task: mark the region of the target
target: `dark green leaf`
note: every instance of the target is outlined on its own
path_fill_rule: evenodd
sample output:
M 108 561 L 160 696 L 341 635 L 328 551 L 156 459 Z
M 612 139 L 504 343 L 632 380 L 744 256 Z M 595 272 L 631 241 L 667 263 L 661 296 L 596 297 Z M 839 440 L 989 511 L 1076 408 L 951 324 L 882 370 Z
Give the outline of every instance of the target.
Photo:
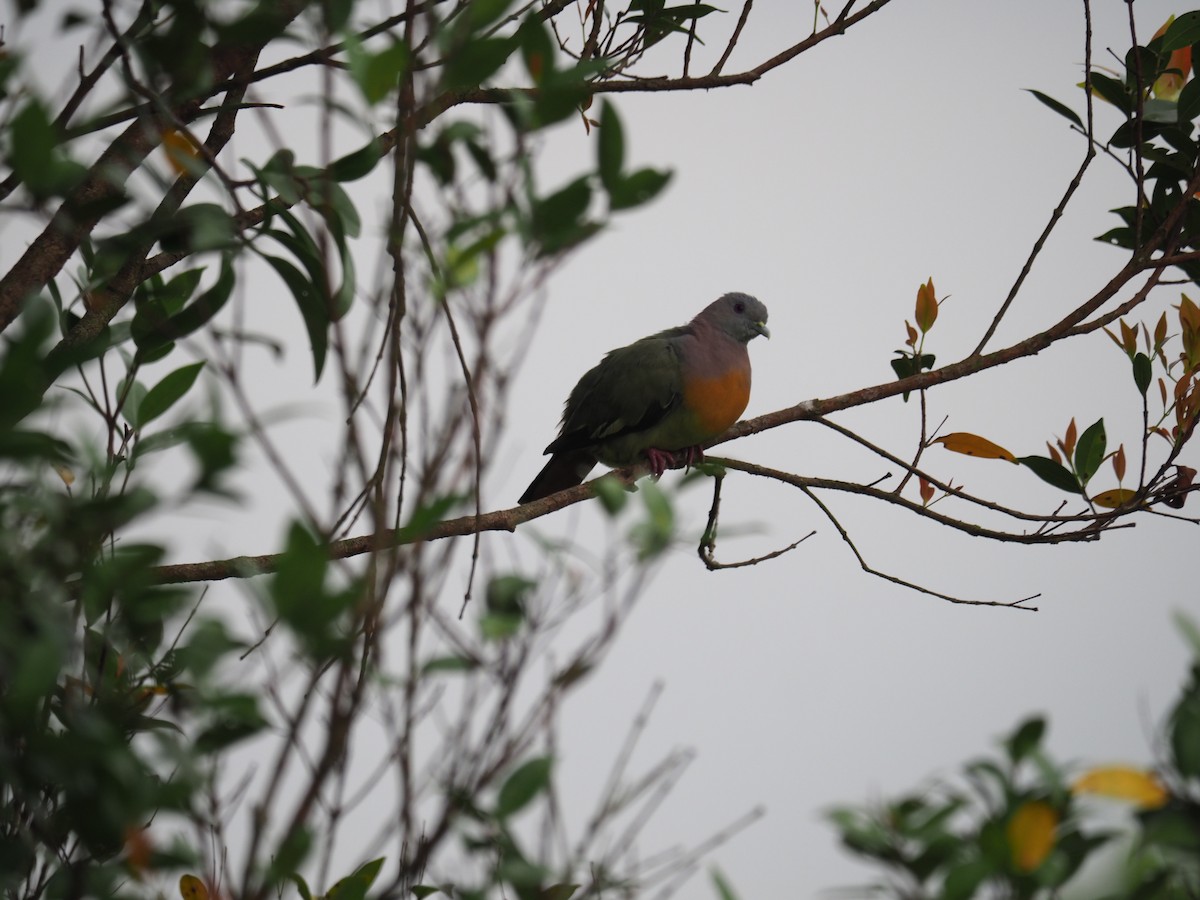
M 1139 352 L 1134 357 L 1132 361 L 1132 369 L 1134 381 L 1140 393 L 1145 396 L 1152 381 L 1152 370 L 1151 361 L 1146 354 Z
M 1170 721 L 1170 739 L 1173 761 L 1178 772 L 1186 778 L 1200 777 L 1200 664 L 1193 668 L 1192 678 L 1172 713 Z
M 672 172 L 647 168 L 643 168 L 619 179 L 617 183 L 609 188 L 609 208 L 613 211 L 635 207 L 649 202 L 663 190 L 672 177 Z
M 413 885 L 410 890 L 416 900 L 424 900 L 429 897 L 442 892 L 440 888 L 424 885 Z
M 1200 12 L 1184 12 L 1177 17 L 1163 36 L 1162 50 L 1169 53 L 1200 42 Z
M 1123 82 L 1099 72 L 1093 71 L 1091 75 L 1092 86 L 1099 96 L 1111 103 L 1128 116 L 1132 113 L 1133 103 L 1128 88 Z
M 151 318 L 143 318 L 141 327 L 138 323 L 141 310 L 134 320 L 133 333 L 138 349 L 137 359 L 144 363 L 150 355 L 165 344 L 189 335 L 206 325 L 223 307 L 231 295 L 235 278 L 229 254 L 223 254 L 217 282 L 178 314 L 164 321 L 155 321 Z
M 516 769 L 506 780 L 499 790 L 495 814 L 499 819 L 507 818 L 525 807 L 549 786 L 553 762 L 552 757 L 540 757 L 528 761 Z
M 611 193 L 621 185 L 621 170 L 624 164 L 624 140 L 621 122 L 614 105 L 609 100 L 604 100 L 601 107 L 597 140 L 598 170 L 602 185 Z
M 489 612 L 506 614 L 523 615 L 525 603 L 524 598 L 531 590 L 537 586 L 537 582 L 521 576 L 512 575 L 496 576 L 489 581 L 486 592 L 486 606 Z
M 447 89 L 479 87 L 502 66 L 517 47 L 512 37 L 491 37 L 472 41 L 460 49 L 452 53 L 446 62 L 442 72 L 443 88 Z
M 1039 746 L 1046 730 L 1046 723 L 1043 717 L 1032 717 L 1021 724 L 1006 741 L 1005 745 L 1010 759 L 1014 765 L 1019 763 Z
M 478 666 L 478 662 L 470 657 L 457 655 L 432 658 L 421 666 L 421 673 L 426 675 L 441 672 L 465 672 L 475 670 Z
M 330 318 L 326 307 L 315 287 L 296 266 L 284 259 L 267 254 L 262 255 L 268 261 L 288 286 L 304 320 L 309 338 L 314 367 L 314 383 L 320 379 L 327 352 Z
M 1079 116 L 1071 109 L 1064 104 L 1039 91 L 1032 89 L 1025 89 L 1037 99 L 1045 105 L 1060 115 L 1066 118 L 1082 130 L 1084 127 L 1083 123 Z
M 1106 432 L 1102 418 L 1087 428 L 1080 437 L 1076 446 L 1074 458 L 1075 469 L 1080 485 L 1086 485 L 1099 467 L 1104 457 L 1106 448 Z
M 536 202 L 532 211 L 532 224 L 536 236 L 549 238 L 574 226 L 587 210 L 591 199 L 591 189 L 586 178 L 579 178 L 552 194 Z
M 279 881 L 296 878 L 296 873 L 310 852 L 313 841 L 311 831 L 306 827 L 301 825 L 284 839 L 272 859 L 268 877 L 272 881 Z
M 258 709 L 257 700 L 252 694 L 234 694 L 220 697 L 209 701 L 208 708 L 214 715 L 214 720 L 195 737 L 194 746 L 198 753 L 207 754 L 218 752 L 263 730 L 268 724 Z
M 1055 487 L 1070 493 L 1082 493 L 1078 482 L 1073 474 L 1061 464 L 1045 457 L 1035 456 L 1019 457 L 1017 462 L 1027 467 L 1045 482 Z
M 202 361 L 192 364 L 186 365 L 170 373 L 147 392 L 138 409 L 139 427 L 143 428 L 153 420 L 168 411 L 191 388 L 204 365 Z
M 303 900 L 313 900 L 310 888 L 303 877 L 297 873 L 293 872 L 288 877 L 295 883 L 298 892 Z
M 363 147 L 334 161 L 329 168 L 330 177 L 339 182 L 345 182 L 354 181 L 363 177 L 370 173 L 381 158 L 381 147 L 377 140 L 373 139 Z
M 517 38 L 520 44 L 522 57 L 527 71 L 535 85 L 541 87 L 549 76 L 554 74 L 556 67 L 556 45 L 549 29 L 538 14 L 534 13 L 527 16 L 522 23 L 517 33 Z
M 409 55 L 406 45 L 395 40 L 390 46 L 377 53 L 368 55 L 361 66 L 354 66 L 354 73 L 366 101 L 371 105 L 375 105 L 384 99 L 398 84 L 409 63 Z
M 377 877 L 380 870 L 386 858 L 378 858 L 361 866 L 353 873 L 335 883 L 326 894 L 326 900 L 364 900 L 367 892 Z
M 1178 122 L 1183 123 L 1194 121 L 1200 114 L 1200 80 L 1193 78 L 1185 84 L 1178 98 Z

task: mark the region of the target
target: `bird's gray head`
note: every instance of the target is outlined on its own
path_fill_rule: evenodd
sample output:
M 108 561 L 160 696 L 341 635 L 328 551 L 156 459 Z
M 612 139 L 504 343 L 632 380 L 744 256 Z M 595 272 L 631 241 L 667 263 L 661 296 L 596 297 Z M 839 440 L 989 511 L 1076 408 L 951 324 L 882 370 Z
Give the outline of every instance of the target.
M 745 343 L 759 335 L 771 337 L 766 325 L 768 314 L 765 305 L 755 298 L 744 293 L 734 292 L 724 295 L 700 312 L 696 320 L 716 328 L 736 340 Z

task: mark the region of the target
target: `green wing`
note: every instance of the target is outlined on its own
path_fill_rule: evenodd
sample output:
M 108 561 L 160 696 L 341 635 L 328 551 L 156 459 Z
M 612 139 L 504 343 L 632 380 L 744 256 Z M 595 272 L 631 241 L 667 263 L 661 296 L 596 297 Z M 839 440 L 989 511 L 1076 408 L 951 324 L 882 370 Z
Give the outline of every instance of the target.
M 584 375 L 571 393 L 565 408 L 560 436 L 546 448 L 547 454 L 591 447 L 627 435 L 649 429 L 663 420 L 681 402 L 682 388 L 677 339 L 686 331 L 686 326 L 663 332 L 610 352 L 599 364 Z

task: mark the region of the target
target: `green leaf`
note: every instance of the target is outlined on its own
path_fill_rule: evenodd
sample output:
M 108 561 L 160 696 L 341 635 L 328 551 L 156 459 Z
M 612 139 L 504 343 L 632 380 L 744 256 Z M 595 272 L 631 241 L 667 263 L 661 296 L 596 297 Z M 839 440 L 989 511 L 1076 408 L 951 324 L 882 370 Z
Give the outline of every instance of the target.
M 486 592 L 486 605 L 488 612 L 524 616 L 524 597 L 537 586 L 537 582 L 521 576 L 513 575 L 496 576 L 489 581 Z
M 1183 123 L 1195 120 L 1200 114 L 1200 80 L 1193 78 L 1185 84 L 1178 98 L 1178 122 Z
M 1074 474 L 1061 464 L 1049 458 L 1037 456 L 1018 457 L 1017 462 L 1033 471 L 1040 479 L 1053 486 L 1067 492 L 1077 494 L 1081 493 L 1081 488 Z
M 543 86 L 548 76 L 553 76 L 556 69 L 556 45 L 548 27 L 535 12 L 526 16 L 518 30 L 516 37 L 520 44 L 522 58 L 527 72 L 535 85 L 539 87 Z
M 717 867 L 713 866 L 710 870 L 710 875 L 715 889 L 720 900 L 738 900 L 737 895 L 727 881 L 721 872 Z
M 298 892 L 303 900 L 313 900 L 310 888 L 303 877 L 297 873 L 293 872 L 288 877 L 295 883 Z
M 395 40 L 390 46 L 375 54 L 367 55 L 361 66 L 356 66 L 353 73 L 366 101 L 371 105 L 379 103 L 397 86 L 402 75 L 409 65 L 409 55 L 406 45 Z
M 424 885 L 413 885 L 410 890 L 416 900 L 423 900 L 426 898 L 443 892 L 440 888 Z
M 649 202 L 665 188 L 672 176 L 671 171 L 643 168 L 619 179 L 617 183 L 609 188 L 609 208 L 613 211 L 632 208 Z
M 1081 486 L 1086 485 L 1098 469 L 1105 455 L 1106 443 L 1106 432 L 1102 418 L 1087 428 L 1080 437 L 1076 446 L 1074 458 L 1075 471 Z
M 364 864 L 352 874 L 341 879 L 330 888 L 326 895 L 326 900 L 364 900 L 367 892 L 377 877 L 386 859 L 381 857 Z
M 221 310 L 231 295 L 235 281 L 235 277 L 229 254 L 222 254 L 221 267 L 216 283 L 178 314 L 164 321 L 156 321 L 152 318 L 143 318 L 139 328 L 140 309 L 133 322 L 133 337 L 138 349 L 136 357 L 140 363 L 147 361 L 148 356 L 165 344 L 189 335 L 203 327 Z
M 320 380 L 327 352 L 330 319 L 327 309 L 315 287 L 296 266 L 287 260 L 264 253 L 263 257 L 276 271 L 288 287 L 300 311 L 308 333 L 314 368 L 314 383 Z
M 202 361 L 181 367 L 170 373 L 146 393 L 138 407 L 137 416 L 139 420 L 138 427 L 143 428 L 153 420 L 168 411 L 192 387 L 205 363 Z
M 1171 714 L 1169 727 L 1172 756 L 1177 771 L 1186 778 L 1200 777 L 1200 663 L 1193 668 L 1191 681 Z
M 478 661 L 470 657 L 459 655 L 446 656 L 434 658 L 427 661 L 421 666 L 421 674 L 426 675 L 441 672 L 451 673 L 472 671 L 478 667 Z
M 523 615 L 508 613 L 489 613 L 480 618 L 480 626 L 481 636 L 486 640 L 503 640 L 513 636 L 519 631 L 523 620 Z
M 1021 723 L 1011 736 L 1004 742 L 1010 759 L 1014 765 L 1019 763 L 1039 746 L 1046 730 L 1046 720 L 1041 717 L 1032 717 Z
M 571 230 L 586 212 L 591 201 L 591 188 L 586 177 L 581 177 L 555 192 L 535 202 L 532 210 L 531 223 L 535 239 L 544 244 L 553 242 L 556 237 Z
M 1082 120 L 1071 108 L 1041 92 L 1033 89 L 1025 89 L 1042 103 L 1060 115 L 1066 118 L 1083 131 L 1084 126 Z
M 499 790 L 495 814 L 499 819 L 507 818 L 524 808 L 548 787 L 553 765 L 553 758 L 546 756 L 530 760 L 518 767 L 506 780 Z
M 624 164 L 624 139 L 622 125 L 614 105 L 609 100 L 604 100 L 601 107 L 597 137 L 598 172 L 602 184 L 610 194 L 621 185 L 621 170 Z
M 381 146 L 377 140 L 373 139 L 363 147 L 334 161 L 329 168 L 330 177 L 339 182 L 348 182 L 358 180 L 370 173 L 381 158 L 382 154 Z
M 442 73 L 442 85 L 444 89 L 479 87 L 503 65 L 516 48 L 516 41 L 510 37 L 493 37 L 473 40 L 451 54 L 445 63 Z
M 580 884 L 559 883 L 544 887 L 541 891 L 538 900 L 569 900 L 579 890 Z
M 594 493 L 601 503 L 607 513 L 611 516 L 618 514 L 625 506 L 629 497 L 629 493 L 624 484 L 614 477 L 606 476 L 596 480 L 592 487 Z
M 248 694 L 233 694 L 210 699 L 206 708 L 215 718 L 195 737 L 193 744 L 196 752 L 203 754 L 213 754 L 266 729 L 268 723 L 259 711 L 256 697 Z
M 278 848 L 272 860 L 268 875 L 268 880 L 277 882 L 286 879 L 297 880 L 298 887 L 302 883 L 306 892 L 309 886 L 295 874 L 309 854 L 313 842 L 312 833 L 306 826 L 300 825 L 292 833 L 287 836 Z
M 1200 12 L 1193 11 L 1179 14 L 1163 36 L 1162 50 L 1167 53 L 1193 45 L 1200 42 Z
M 1099 96 L 1111 103 L 1128 116 L 1132 113 L 1133 103 L 1128 88 L 1123 82 L 1099 72 L 1093 71 L 1091 75 L 1092 86 Z
M 1132 361 L 1132 369 L 1134 381 L 1140 393 L 1145 396 L 1152 381 L 1152 370 L 1151 361 L 1145 353 L 1138 352 L 1134 357 Z

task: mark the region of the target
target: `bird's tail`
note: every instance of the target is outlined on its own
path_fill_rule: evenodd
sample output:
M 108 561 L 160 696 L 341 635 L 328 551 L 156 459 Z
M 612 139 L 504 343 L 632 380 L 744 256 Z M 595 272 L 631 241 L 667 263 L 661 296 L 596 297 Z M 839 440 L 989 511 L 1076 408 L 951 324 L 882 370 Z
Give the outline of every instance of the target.
M 587 451 L 573 450 L 553 454 L 550 459 L 526 490 L 519 500 L 519 504 L 528 503 L 581 483 L 595 466 L 596 461 L 593 455 Z

